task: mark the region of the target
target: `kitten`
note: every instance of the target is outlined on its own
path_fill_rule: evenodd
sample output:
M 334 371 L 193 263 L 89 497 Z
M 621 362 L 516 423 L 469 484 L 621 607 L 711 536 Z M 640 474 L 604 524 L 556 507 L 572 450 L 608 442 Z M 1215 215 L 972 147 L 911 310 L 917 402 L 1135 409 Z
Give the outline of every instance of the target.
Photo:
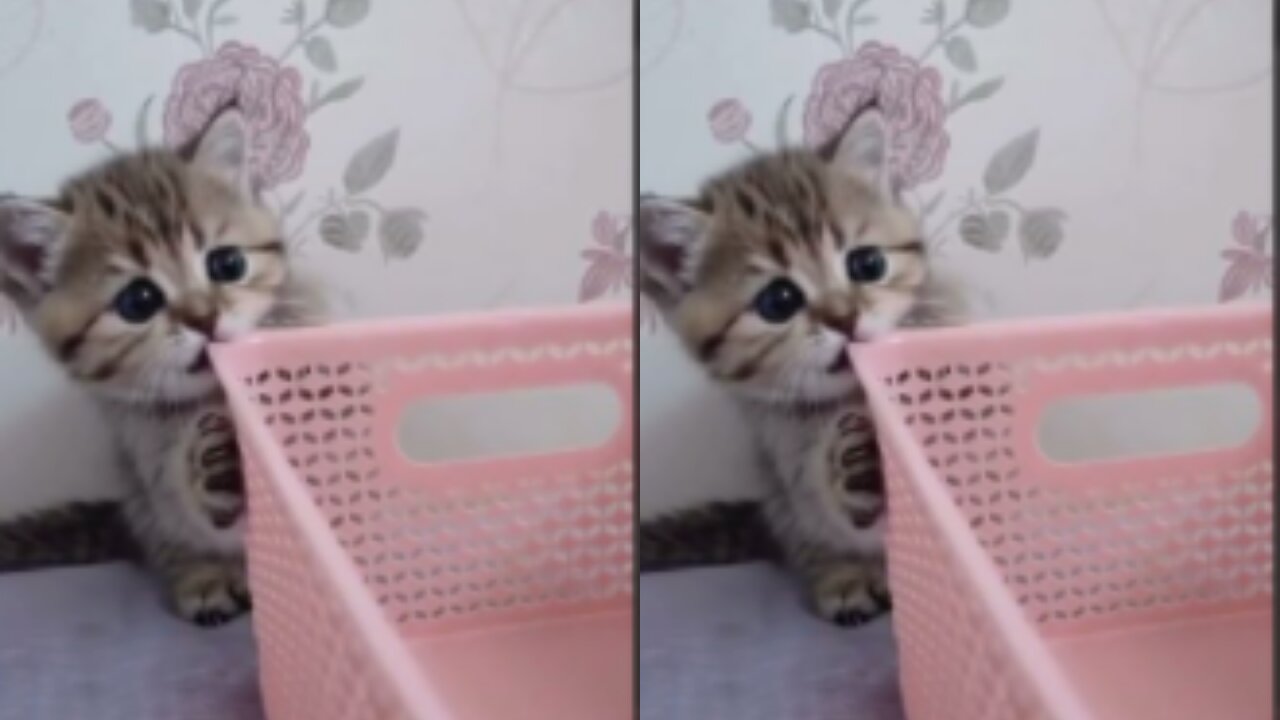
M 803 580 L 814 611 L 838 624 L 862 624 L 889 605 L 883 553 L 884 488 L 872 424 L 845 349 L 851 341 L 871 340 L 904 325 L 938 324 L 960 307 L 930 270 L 917 221 L 898 201 L 888 164 L 888 127 L 875 107 L 860 111 L 843 133 L 818 151 L 793 149 L 757 157 L 708 181 L 694 201 L 642 197 L 637 230 L 641 290 L 654 301 L 691 356 L 733 396 L 751 427 L 771 488 L 765 500 L 715 503 L 642 522 L 637 546 L 641 571 L 771 558 L 790 567 Z
M 263 326 L 310 324 L 323 318 L 322 299 L 292 272 L 277 220 L 259 201 L 250 176 L 248 128 L 240 111 L 232 106 L 219 111 L 200 135 L 178 151 L 151 149 L 117 156 L 69 180 L 52 202 L 0 196 L 0 290 L 16 302 L 30 328 L 71 379 L 89 392 L 109 426 L 128 485 L 122 501 L 76 502 L 0 523 L 0 571 L 131 558 L 140 560 L 160 578 L 174 613 L 200 625 L 219 625 L 249 608 L 242 538 L 243 484 L 233 427 L 207 352 L 208 343 L 231 339 Z

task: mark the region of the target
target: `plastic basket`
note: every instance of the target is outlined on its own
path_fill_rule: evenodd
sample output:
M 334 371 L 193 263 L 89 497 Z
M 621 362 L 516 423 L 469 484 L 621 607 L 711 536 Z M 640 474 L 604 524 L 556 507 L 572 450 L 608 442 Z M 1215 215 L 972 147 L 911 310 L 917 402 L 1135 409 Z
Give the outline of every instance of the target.
M 875 416 L 886 469 L 889 500 L 888 551 L 904 703 L 910 720 L 1262 720 L 1272 717 L 1272 334 L 1270 308 L 1247 306 L 1001 324 L 915 333 L 851 350 Z M 1051 461 L 1040 451 L 1035 428 L 1049 403 L 1079 396 L 1201 386 L 1227 381 L 1255 389 L 1262 421 L 1242 445 L 1204 452 L 1064 464 Z
M 272 333 L 214 351 L 214 362 L 230 399 L 245 460 L 249 503 L 247 545 L 263 700 L 271 720 L 389 719 L 484 720 L 503 718 L 586 720 L 627 717 L 632 707 L 632 321 L 629 307 L 593 308 L 371 323 Z M 612 438 L 599 447 L 548 454 L 420 465 L 407 459 L 397 444 L 397 425 L 409 404 L 428 396 L 602 382 L 618 394 L 622 413 Z

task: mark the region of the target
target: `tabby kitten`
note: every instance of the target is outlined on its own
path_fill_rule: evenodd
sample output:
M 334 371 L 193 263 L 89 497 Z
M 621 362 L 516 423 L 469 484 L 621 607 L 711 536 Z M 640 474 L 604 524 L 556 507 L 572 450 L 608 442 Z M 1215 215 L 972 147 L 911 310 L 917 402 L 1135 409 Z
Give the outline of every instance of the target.
M 769 558 L 785 563 L 803 579 L 812 608 L 821 616 L 839 624 L 860 624 L 889 606 L 883 554 L 884 488 L 872 424 L 845 349 L 850 341 L 872 340 L 899 326 L 939 323 L 959 307 L 929 268 L 917 221 L 899 202 L 887 161 L 890 138 L 882 113 L 870 107 L 857 114 L 843 134 L 818 151 L 795 149 L 759 156 L 708 181 L 694 201 L 642 197 L 637 228 L 641 288 L 657 305 L 692 357 L 736 399 L 752 430 L 771 488 L 763 501 L 715 503 L 642 522 L 637 545 L 641 571 Z
M 277 219 L 258 201 L 249 164 L 250 137 L 241 111 L 231 106 L 218 113 L 199 136 L 179 151 L 152 149 L 118 156 L 69 180 L 52 202 L 0 196 L 0 290 L 14 300 L 52 358 L 96 401 L 111 431 L 128 486 L 123 500 L 71 503 L 0 523 L 0 571 L 134 557 L 158 574 L 175 614 L 201 625 L 219 625 L 249 608 L 242 540 L 243 484 L 232 424 L 208 355 L 208 346 L 263 326 L 305 324 L 320 320 L 321 300 L 291 271 Z

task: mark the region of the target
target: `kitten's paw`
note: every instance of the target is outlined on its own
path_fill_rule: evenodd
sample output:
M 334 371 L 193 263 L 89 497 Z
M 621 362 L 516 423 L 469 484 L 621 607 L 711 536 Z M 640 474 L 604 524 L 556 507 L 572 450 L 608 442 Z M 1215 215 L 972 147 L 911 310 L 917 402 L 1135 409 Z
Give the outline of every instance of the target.
M 876 564 L 869 561 L 834 565 L 813 577 L 811 588 L 811 598 L 817 615 L 838 625 L 850 627 L 858 626 L 870 621 L 888 609 L 888 592 L 882 570 L 877 570 Z
M 216 528 L 227 528 L 241 517 L 244 507 L 244 494 L 243 477 L 234 425 L 222 411 L 214 411 L 198 417 L 190 452 L 190 471 L 197 500 Z
M 244 569 L 240 563 L 225 561 L 196 563 L 185 567 L 176 573 L 171 581 L 170 593 L 174 611 L 180 617 L 202 627 L 214 627 L 226 623 L 252 608 Z

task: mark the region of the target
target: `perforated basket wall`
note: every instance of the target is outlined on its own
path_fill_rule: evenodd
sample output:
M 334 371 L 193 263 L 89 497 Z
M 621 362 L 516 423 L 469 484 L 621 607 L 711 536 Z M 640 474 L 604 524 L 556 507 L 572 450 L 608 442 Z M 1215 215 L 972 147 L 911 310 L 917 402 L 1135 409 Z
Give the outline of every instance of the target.
M 632 473 L 631 457 L 632 355 L 630 309 L 618 307 L 368 324 L 279 333 L 220 350 L 215 359 L 233 406 L 248 468 L 250 570 L 265 703 L 272 719 L 433 717 L 431 691 L 415 673 L 400 637 L 457 631 L 630 605 Z M 397 446 L 396 430 L 406 407 L 424 396 L 583 383 L 603 383 L 618 393 L 621 425 L 604 446 L 550 455 L 420 465 L 409 462 Z
M 905 700 L 911 720 L 1014 720 L 1088 717 L 1050 666 L 1039 639 L 1269 600 L 1272 580 L 1271 310 L 1234 307 L 1207 311 L 1159 313 L 1002 325 L 930 332 L 855 350 L 855 364 L 871 398 L 886 464 L 890 508 L 888 547 Z M 1038 448 L 1035 429 L 1047 404 L 1074 396 L 1222 383 L 1239 382 L 1255 390 L 1262 407 L 1260 425 L 1244 445 L 1208 452 L 1068 465 L 1049 462 Z

